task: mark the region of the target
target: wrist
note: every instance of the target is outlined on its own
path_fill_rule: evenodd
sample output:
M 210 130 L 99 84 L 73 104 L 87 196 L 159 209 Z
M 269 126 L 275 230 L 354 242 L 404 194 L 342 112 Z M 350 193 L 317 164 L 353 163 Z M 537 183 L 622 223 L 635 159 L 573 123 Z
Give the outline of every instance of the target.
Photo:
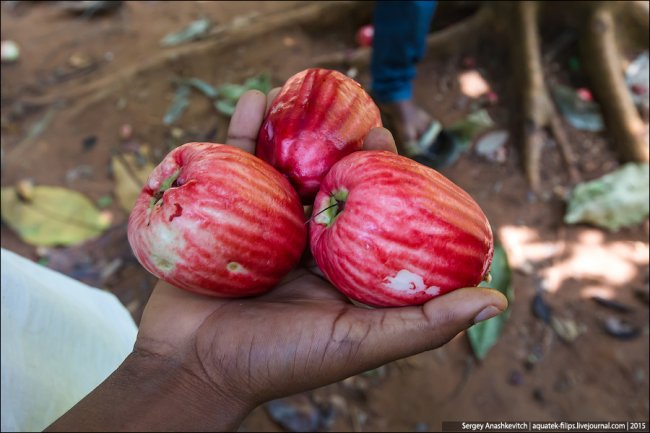
M 120 367 L 103 383 L 51 426 L 48 430 L 73 431 L 94 431 L 98 430 L 111 431 L 135 430 L 146 431 L 229 431 L 236 430 L 243 419 L 253 408 L 236 397 L 228 395 L 213 385 L 206 382 L 183 365 L 169 359 L 144 352 L 135 351 L 127 357 Z

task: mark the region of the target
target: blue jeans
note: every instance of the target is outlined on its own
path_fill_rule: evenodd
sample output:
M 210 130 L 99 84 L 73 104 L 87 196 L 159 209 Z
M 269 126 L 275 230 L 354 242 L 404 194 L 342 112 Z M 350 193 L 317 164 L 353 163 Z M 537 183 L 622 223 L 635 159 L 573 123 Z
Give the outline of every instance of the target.
M 412 82 L 416 74 L 416 63 L 423 57 L 426 46 L 426 38 L 437 3 L 436 1 L 376 1 L 374 15 L 374 24 L 375 30 L 371 63 L 372 85 L 372 92 L 378 102 L 386 103 L 412 99 Z

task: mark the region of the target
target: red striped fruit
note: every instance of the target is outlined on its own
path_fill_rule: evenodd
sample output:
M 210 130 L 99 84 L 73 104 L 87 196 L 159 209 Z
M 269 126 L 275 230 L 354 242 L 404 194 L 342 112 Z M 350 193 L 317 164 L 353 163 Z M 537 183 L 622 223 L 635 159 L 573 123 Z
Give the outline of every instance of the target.
M 375 306 L 400 306 L 421 304 L 432 298 L 461 287 L 476 286 L 487 275 L 493 252 L 493 237 L 487 218 L 473 199 L 464 191 L 436 171 L 406 158 L 387 151 L 364 151 L 351 154 L 334 165 L 323 181 L 315 201 L 310 229 L 311 250 L 318 265 L 330 281 L 345 295 L 364 304 Z
M 322 179 L 334 163 L 349 153 L 362 149 L 363 140 L 371 129 L 382 125 L 378 108 L 369 96 L 357 82 L 337 71 L 317 68 L 305 70 L 291 77 L 285 84 L 272 104 L 259 132 L 256 152 L 258 156 L 286 175 L 299 194 L 304 204 L 312 204 Z
M 152 172 L 129 217 L 128 238 L 137 259 L 149 272 L 175 286 L 196 293 L 216 296 L 235 297 L 258 294 L 270 290 L 298 261 L 306 244 L 306 231 L 302 206 L 296 193 L 287 180 L 269 165 L 252 155 L 234 147 L 210 143 L 187 143 L 171 151 Z

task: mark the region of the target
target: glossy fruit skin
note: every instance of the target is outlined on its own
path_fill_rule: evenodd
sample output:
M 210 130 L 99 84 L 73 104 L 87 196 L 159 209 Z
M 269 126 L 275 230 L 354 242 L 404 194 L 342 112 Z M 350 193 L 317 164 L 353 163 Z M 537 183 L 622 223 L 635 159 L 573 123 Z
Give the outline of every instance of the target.
M 311 68 L 303 71 L 291 77 L 285 84 L 271 106 L 258 135 L 256 154 L 286 176 L 298 192 L 304 204 L 312 204 L 322 179 L 334 163 L 346 155 L 362 149 L 363 141 L 370 130 L 375 127 L 382 126 L 379 109 L 362 87 L 355 81 L 339 72 L 320 68 Z
M 334 165 L 323 181 L 315 201 L 310 228 L 310 247 L 317 264 L 331 282 L 348 297 L 364 304 L 377 307 L 419 305 L 433 298 L 458 288 L 478 285 L 487 275 L 493 254 L 493 236 L 488 220 L 476 202 L 463 190 L 436 171 L 406 158 L 387 151 L 364 151 L 351 154 Z M 322 211 L 336 202 L 336 198 L 345 200 L 343 210 L 333 219 L 337 207 Z
M 255 156 L 234 147 L 211 143 L 187 143 L 171 151 L 152 172 L 130 215 L 128 227 L 128 238 L 133 251 L 139 261 L 149 272 L 175 286 L 199 294 L 223 297 L 238 297 L 259 294 L 269 290 L 298 262 L 306 245 L 306 230 L 303 210 L 296 192 L 281 174 Z M 166 182 L 170 188 L 157 194 Z

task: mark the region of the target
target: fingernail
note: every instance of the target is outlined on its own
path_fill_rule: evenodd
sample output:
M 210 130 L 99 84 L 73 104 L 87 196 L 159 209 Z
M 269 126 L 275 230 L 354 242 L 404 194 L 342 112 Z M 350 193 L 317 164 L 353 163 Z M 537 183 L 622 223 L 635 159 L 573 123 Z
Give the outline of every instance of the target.
M 501 310 L 500 310 L 494 306 L 490 305 L 477 314 L 474 319 L 474 323 L 478 323 L 496 316 L 501 313 Z

